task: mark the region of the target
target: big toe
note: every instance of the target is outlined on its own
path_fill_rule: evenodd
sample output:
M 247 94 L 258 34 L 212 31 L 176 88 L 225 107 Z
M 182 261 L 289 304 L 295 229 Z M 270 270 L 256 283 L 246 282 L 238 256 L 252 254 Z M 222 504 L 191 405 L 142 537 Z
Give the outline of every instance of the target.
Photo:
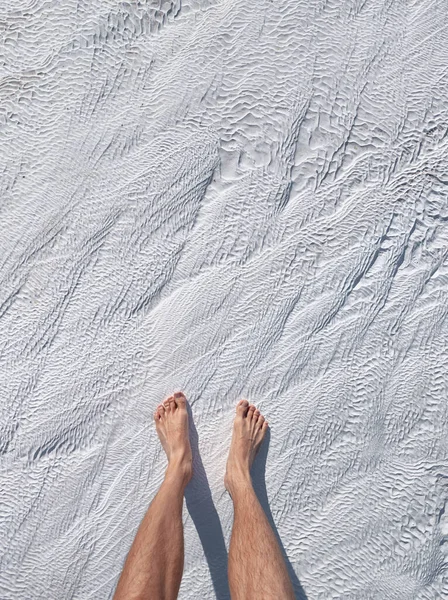
M 238 402 L 236 409 L 236 412 L 238 416 L 244 417 L 247 413 L 248 407 L 249 407 L 249 403 L 247 400 L 243 399 Z
M 174 400 L 178 408 L 186 408 L 186 398 L 183 392 L 177 392 L 175 393 L 174 394 Z

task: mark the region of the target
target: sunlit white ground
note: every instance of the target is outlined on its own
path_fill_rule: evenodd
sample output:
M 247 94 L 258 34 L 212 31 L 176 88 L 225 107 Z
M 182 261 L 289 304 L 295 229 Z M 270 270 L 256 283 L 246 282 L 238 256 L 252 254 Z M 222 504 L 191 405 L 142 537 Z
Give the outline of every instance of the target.
M 448 516 L 445 510 L 448 476 L 447 353 L 448 329 L 448 209 L 447 16 L 444 2 L 280 0 L 195 1 L 29 0 L 2 5 L 0 254 L 0 375 L 1 379 L 0 596 L 3 600 L 110 599 L 138 524 L 162 479 L 165 463 L 152 422 L 154 407 L 168 394 L 182 388 L 190 400 L 200 455 L 185 507 L 186 561 L 180 599 L 229 599 L 224 567 L 233 511 L 222 482 L 235 402 L 243 396 L 257 404 L 271 424 L 270 439 L 256 471 L 257 488 L 281 538 L 300 600 L 433 600 L 447 595 Z

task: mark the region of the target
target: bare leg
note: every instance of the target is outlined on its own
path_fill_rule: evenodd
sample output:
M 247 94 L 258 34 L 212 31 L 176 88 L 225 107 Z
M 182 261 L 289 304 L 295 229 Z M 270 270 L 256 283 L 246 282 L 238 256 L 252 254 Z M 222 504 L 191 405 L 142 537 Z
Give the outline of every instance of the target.
M 225 483 L 234 503 L 234 521 L 229 550 L 229 583 L 232 600 L 294 600 L 295 596 L 285 563 L 275 535 L 253 489 L 250 473 L 250 468 L 257 452 L 264 438 L 268 425 L 264 418 L 257 409 L 246 400 L 242 400 L 237 405 L 231 446 L 226 470 Z
M 183 572 L 184 556 L 184 547 L 182 513 L 184 490 L 192 475 L 192 457 L 188 432 L 188 416 L 185 396 L 178 392 L 159 405 L 154 415 L 157 432 L 168 459 L 168 465 L 163 483 L 151 504 L 139 528 L 126 560 L 113 600 L 176 600 Z

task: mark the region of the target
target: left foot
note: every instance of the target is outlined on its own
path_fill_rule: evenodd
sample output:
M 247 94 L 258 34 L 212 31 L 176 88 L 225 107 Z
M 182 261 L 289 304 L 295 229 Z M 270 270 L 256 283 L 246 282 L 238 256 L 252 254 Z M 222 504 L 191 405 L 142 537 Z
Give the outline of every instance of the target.
M 177 392 L 172 396 L 168 397 L 163 403 L 158 406 L 154 414 L 154 418 L 158 435 L 168 459 L 167 475 L 172 475 L 175 477 L 180 477 L 186 484 L 192 478 L 192 455 L 189 437 L 188 424 L 188 415 L 185 395 L 181 392 Z

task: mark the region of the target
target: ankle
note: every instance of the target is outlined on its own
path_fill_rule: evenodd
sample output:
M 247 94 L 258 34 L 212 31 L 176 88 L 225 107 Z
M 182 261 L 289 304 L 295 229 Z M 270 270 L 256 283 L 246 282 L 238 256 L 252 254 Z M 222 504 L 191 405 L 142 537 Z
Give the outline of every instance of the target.
M 242 492 L 253 489 L 252 481 L 249 469 L 235 467 L 229 468 L 228 465 L 226 472 L 224 480 L 225 487 L 232 497 L 236 496 L 241 490 Z
M 193 473 L 192 466 L 192 462 L 191 457 L 181 456 L 172 456 L 169 461 L 165 474 L 165 479 L 171 479 L 178 480 L 186 486 L 191 479 Z

